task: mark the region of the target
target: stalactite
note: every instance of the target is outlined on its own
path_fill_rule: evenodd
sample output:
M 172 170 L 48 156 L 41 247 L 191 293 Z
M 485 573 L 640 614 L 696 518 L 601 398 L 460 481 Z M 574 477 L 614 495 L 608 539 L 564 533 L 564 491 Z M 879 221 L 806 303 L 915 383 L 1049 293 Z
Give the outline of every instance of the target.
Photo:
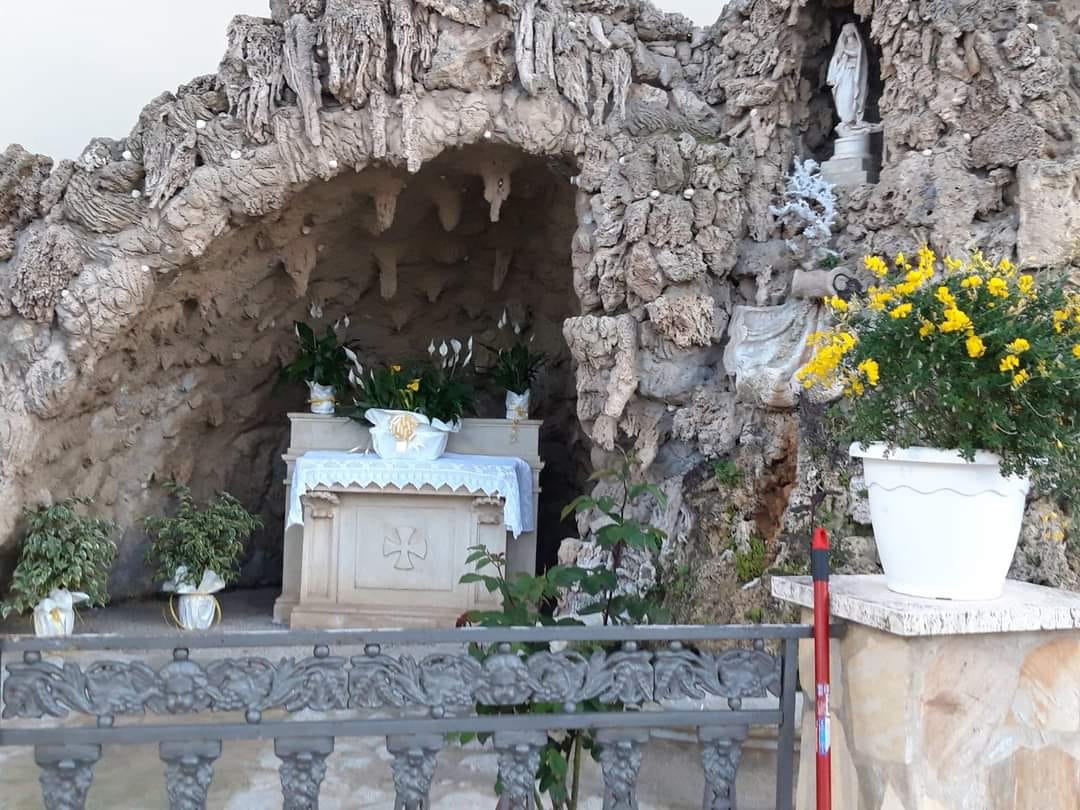
M 303 116 L 305 131 L 312 144 L 321 146 L 322 136 L 319 118 L 319 111 L 322 105 L 322 92 L 317 61 L 314 53 L 319 35 L 319 27 L 304 14 L 294 14 L 284 24 L 285 39 L 283 51 L 284 55 L 284 73 L 286 81 L 295 93 Z
M 398 94 L 410 92 L 413 86 L 413 63 L 416 47 L 412 0 L 389 0 L 390 27 L 391 39 L 394 46 L 394 67 L 393 72 L 394 86 Z
M 219 70 L 229 102 L 231 114 L 243 121 L 248 136 L 258 143 L 266 143 L 272 114 L 281 98 L 284 83 L 283 62 L 284 31 L 281 27 L 268 24 L 260 18 L 240 15 L 234 17 L 228 28 L 228 50 Z
M 537 11 L 534 26 L 534 49 L 533 53 L 535 74 L 540 85 L 552 87 L 556 86 L 556 77 L 554 59 L 554 34 L 557 23 L 557 17 L 544 8 Z
M 388 54 L 386 35 L 386 23 L 382 2 L 369 2 L 357 3 L 352 0 L 328 0 L 326 12 L 323 19 L 320 43 L 325 49 L 329 66 L 327 81 L 328 88 L 340 102 L 362 106 L 374 90 L 385 88 L 385 70 Z
M 536 0 L 523 0 L 516 26 L 514 39 L 515 47 L 515 60 L 521 84 L 530 95 L 535 95 L 538 89 L 536 78 L 534 58 L 534 24 L 536 4 Z
M 411 91 L 401 94 L 402 125 L 401 123 L 403 153 L 406 159 L 407 170 L 411 173 L 419 172 L 423 162 L 418 146 L 418 130 L 421 124 L 415 113 L 417 101 L 415 94 Z
M 503 166 L 492 166 L 481 171 L 484 183 L 484 195 L 490 206 L 490 222 L 499 222 L 502 204 L 509 198 L 511 190 L 511 169 Z
M 513 254 L 511 249 L 496 249 L 493 270 L 493 291 L 498 292 L 502 287 L 508 274 Z
M 400 178 L 389 175 L 380 178 L 373 192 L 376 214 L 376 234 L 383 233 L 392 226 L 396 212 L 397 201 L 404 183 Z
M 431 192 L 431 196 L 436 206 L 438 217 L 443 229 L 447 232 L 453 231 L 460 223 L 462 212 L 462 199 L 460 190 L 444 180 L 437 185 L 433 184 Z
M 388 113 L 386 96 L 381 87 L 375 87 L 371 89 L 370 97 L 372 152 L 373 158 L 385 158 L 387 153 L 386 128 Z
M 379 271 L 379 284 L 381 297 L 385 300 L 389 300 L 395 296 L 398 286 L 398 265 L 400 250 L 399 246 L 392 244 L 379 244 L 373 250 L 374 258 Z
M 292 280 L 295 297 L 300 298 L 307 294 L 308 285 L 311 275 L 317 263 L 317 247 L 314 239 L 308 238 L 296 238 L 286 245 L 281 256 L 286 272 Z

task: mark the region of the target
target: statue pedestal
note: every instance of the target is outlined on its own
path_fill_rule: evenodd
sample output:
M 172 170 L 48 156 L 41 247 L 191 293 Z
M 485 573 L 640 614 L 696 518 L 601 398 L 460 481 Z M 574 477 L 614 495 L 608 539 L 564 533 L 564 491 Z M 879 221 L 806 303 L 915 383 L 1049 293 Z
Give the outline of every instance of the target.
M 878 178 L 870 150 L 870 131 L 841 135 L 835 141 L 833 157 L 821 165 L 821 174 L 827 181 L 835 186 L 847 187 L 876 182 Z

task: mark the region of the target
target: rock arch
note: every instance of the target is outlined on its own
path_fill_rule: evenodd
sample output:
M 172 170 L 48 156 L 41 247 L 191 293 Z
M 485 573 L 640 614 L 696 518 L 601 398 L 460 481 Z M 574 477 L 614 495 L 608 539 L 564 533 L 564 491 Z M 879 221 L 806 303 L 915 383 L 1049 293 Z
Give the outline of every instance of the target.
M 273 258 L 295 296 L 303 296 L 320 253 L 289 205 L 313 185 L 360 171 L 370 184 L 374 229 L 392 223 L 401 184 L 451 149 L 493 147 L 477 167 L 490 217 L 497 217 L 514 177 L 513 154 L 547 161 L 575 181 L 576 213 L 569 267 L 579 310 L 563 327 L 576 367 L 578 418 L 600 455 L 618 443 L 634 445 L 651 474 L 676 496 L 659 520 L 681 541 L 708 522 L 693 494 L 705 459 L 738 454 L 753 484 L 735 502 L 740 519 L 718 530 L 739 539 L 753 528 L 774 545 L 798 525 L 795 511 L 817 471 L 798 447 L 799 417 L 739 403 L 720 357 L 731 309 L 737 303 L 784 299 L 794 267 L 771 209 L 807 124 L 812 91 L 800 77 L 804 55 L 822 47 L 820 4 L 801 0 L 733 0 L 709 30 L 638 0 L 463 0 L 271 0 L 271 18 L 235 17 L 221 68 L 147 104 L 128 138 L 92 140 L 78 160 L 58 164 L 13 145 L 0 158 L 0 545 L 8 548 L 19 507 L 73 491 L 96 496 L 127 526 L 151 506 L 142 483 L 125 479 L 126 460 L 136 453 L 165 456 L 168 445 L 140 438 L 159 415 L 149 393 L 132 394 L 124 342 L 137 326 L 148 339 L 211 312 L 214 294 L 187 295 L 205 279 L 208 262 L 227 268 L 245 239 Z M 909 250 L 921 239 L 951 250 L 974 244 L 1046 263 L 1063 255 L 1080 217 L 1058 213 L 1059 233 L 1048 234 L 1032 211 L 1040 192 L 1068 196 L 1076 165 L 1077 88 L 1067 66 L 1078 45 L 1071 6 L 1010 0 L 922 3 L 852 0 L 882 55 L 882 115 L 886 152 L 880 183 L 844 192 L 834 246 L 848 259 L 870 250 Z M 454 190 L 433 188 L 433 204 L 444 227 L 462 215 Z M 230 369 L 230 349 L 208 340 L 192 362 Z M 383 252 L 373 293 L 393 298 L 394 256 Z M 186 403 L 198 393 L 177 387 L 158 392 L 159 403 Z M 260 236 L 259 222 L 290 232 L 290 239 Z M 100 450 L 86 455 L 87 436 L 101 437 Z M 709 554 L 707 542 L 690 542 L 689 553 Z M 228 416 L 215 410 L 204 416 L 210 426 Z M 135 556 L 137 531 L 124 548 Z

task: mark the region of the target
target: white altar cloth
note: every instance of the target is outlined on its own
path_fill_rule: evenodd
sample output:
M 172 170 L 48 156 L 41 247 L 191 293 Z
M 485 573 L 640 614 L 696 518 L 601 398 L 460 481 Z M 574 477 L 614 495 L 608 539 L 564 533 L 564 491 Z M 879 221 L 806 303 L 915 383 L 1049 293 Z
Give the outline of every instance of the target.
M 507 529 L 515 536 L 535 530 L 533 499 L 532 471 L 528 463 L 521 458 L 447 453 L 435 460 L 384 459 L 370 452 L 308 451 L 294 461 L 286 520 L 286 528 L 304 523 L 300 496 L 318 486 L 370 486 L 404 488 L 430 486 L 438 489 L 445 487 L 481 495 L 497 496 L 504 499 L 504 518 Z

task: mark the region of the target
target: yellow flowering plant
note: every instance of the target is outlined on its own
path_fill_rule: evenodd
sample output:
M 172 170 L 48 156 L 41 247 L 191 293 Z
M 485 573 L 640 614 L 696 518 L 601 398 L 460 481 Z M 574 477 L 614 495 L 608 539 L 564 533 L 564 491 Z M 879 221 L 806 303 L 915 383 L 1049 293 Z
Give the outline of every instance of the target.
M 433 340 L 428 350 L 429 358 L 425 361 L 415 361 L 404 364 L 393 363 L 366 370 L 357 360 L 348 375 L 353 391 L 353 407 L 350 412 L 351 417 L 362 420 L 365 413 L 369 408 L 410 411 L 450 424 L 475 411 L 475 395 L 469 372 L 472 355 L 472 338 L 466 344 L 456 339 L 442 342 L 437 348 Z
M 1075 502 L 1080 491 L 1080 297 L 1069 290 L 1048 270 L 1037 278 L 1006 260 L 992 262 L 976 251 L 968 260 L 946 258 L 942 262 L 925 246 L 911 259 L 901 254 L 891 261 L 871 255 L 863 263 L 875 280 L 861 296 L 845 301 L 825 299 L 837 318 L 835 328 L 810 336 L 813 357 L 796 375 L 805 388 L 843 393 L 829 419 L 839 440 L 866 443 L 881 441 L 900 448 L 916 445 L 957 450 L 970 460 L 977 449 L 999 454 L 1003 474 L 1030 474 L 1037 485 Z

